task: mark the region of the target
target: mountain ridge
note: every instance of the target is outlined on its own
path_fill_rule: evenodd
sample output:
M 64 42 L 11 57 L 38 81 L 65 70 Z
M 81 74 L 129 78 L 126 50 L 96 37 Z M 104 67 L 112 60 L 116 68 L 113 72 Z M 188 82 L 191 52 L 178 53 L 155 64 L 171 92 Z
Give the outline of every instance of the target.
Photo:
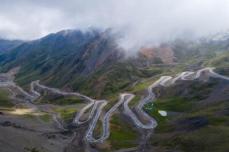
M 23 41 L 19 40 L 11 40 L 1 39 L 0 37 L 0 53 L 3 52 L 9 51 L 13 49 L 14 48 L 18 47 L 19 45 L 23 43 Z
M 20 66 L 20 70 L 16 77 L 16 82 L 20 85 L 25 87 L 33 80 L 39 79 L 44 83 L 51 86 L 78 91 L 82 91 L 87 95 L 92 94 L 99 97 L 117 92 L 119 89 L 127 87 L 133 83 L 139 81 L 143 78 L 151 76 L 155 73 L 162 72 L 161 66 L 173 66 L 177 64 L 185 65 L 188 62 L 195 62 L 189 65 L 190 67 L 194 65 L 198 67 L 210 58 L 216 56 L 216 52 L 221 49 L 224 53 L 228 48 L 227 41 L 220 42 L 209 45 L 206 41 L 202 42 L 197 42 L 181 40 L 177 40 L 170 43 L 161 44 L 159 47 L 142 48 L 136 56 L 126 57 L 125 52 L 118 44 L 115 36 L 110 29 L 104 30 L 93 29 L 88 31 L 72 30 L 64 30 L 56 33 L 52 33 L 39 39 L 22 43 L 17 47 L 0 55 L 0 70 L 6 72 L 12 68 Z M 216 63 L 216 61 L 208 63 Z

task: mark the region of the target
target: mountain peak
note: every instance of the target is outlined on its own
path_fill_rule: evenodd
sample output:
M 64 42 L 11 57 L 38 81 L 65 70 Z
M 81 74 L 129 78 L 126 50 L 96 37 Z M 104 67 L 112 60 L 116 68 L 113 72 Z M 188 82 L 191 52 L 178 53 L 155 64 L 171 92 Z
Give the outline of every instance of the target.
M 71 81 L 75 77 L 83 76 L 88 75 L 92 73 L 100 68 L 104 66 L 109 66 L 118 61 L 122 58 L 121 52 L 114 38 L 109 33 L 107 30 L 103 31 L 95 30 L 84 31 L 76 30 L 64 30 L 59 32 L 48 35 L 38 40 L 27 42 L 17 48 L 13 49 L 7 57 L 2 59 L 1 63 L 5 63 L 6 60 L 8 64 L 11 68 L 16 64 L 22 67 L 20 72 L 26 71 L 30 71 L 34 72 L 38 75 L 44 77 L 44 79 L 51 79 L 50 75 L 55 75 L 54 79 L 57 79 L 66 84 L 66 80 Z M 27 72 L 25 73 L 29 75 L 31 73 Z

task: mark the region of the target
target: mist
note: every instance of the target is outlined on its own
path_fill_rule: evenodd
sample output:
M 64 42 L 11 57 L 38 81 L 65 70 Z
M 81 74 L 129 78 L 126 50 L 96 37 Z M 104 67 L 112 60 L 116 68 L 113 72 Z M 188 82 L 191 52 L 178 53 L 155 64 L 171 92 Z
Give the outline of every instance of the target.
M 121 33 L 122 36 L 119 40 L 119 44 L 126 49 L 130 49 L 134 47 L 139 47 L 147 45 L 156 45 L 162 42 L 169 41 L 178 38 L 193 39 L 227 30 L 229 26 L 229 0 L 142 0 L 95 0 L 91 1 L 87 0 L 48 0 L 41 0 L 37 1 L 29 0 L 1 0 L 0 11 L 0 37 L 11 39 L 18 39 L 29 40 L 36 39 L 51 33 L 66 29 L 75 29 L 86 30 L 92 27 L 104 29 L 111 28 L 116 32 Z

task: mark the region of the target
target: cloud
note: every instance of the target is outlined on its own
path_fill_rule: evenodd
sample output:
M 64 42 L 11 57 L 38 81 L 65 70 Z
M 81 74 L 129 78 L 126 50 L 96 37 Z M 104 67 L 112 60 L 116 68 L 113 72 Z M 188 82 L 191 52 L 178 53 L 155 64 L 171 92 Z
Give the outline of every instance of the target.
M 52 32 L 56 32 L 60 30 L 71 28 L 86 30 L 88 27 L 105 28 L 111 28 L 116 31 L 123 33 L 124 38 L 119 41 L 125 47 L 130 48 L 134 46 L 138 46 L 158 43 L 162 41 L 167 41 L 178 37 L 183 38 L 189 38 L 202 36 L 220 31 L 227 30 L 229 26 L 229 0 L 140 0 L 95 0 L 91 1 L 87 0 L 41 0 L 37 1 L 29 0 L 1 0 L 0 11 L 0 37 L 24 39 L 33 39 L 38 38 Z

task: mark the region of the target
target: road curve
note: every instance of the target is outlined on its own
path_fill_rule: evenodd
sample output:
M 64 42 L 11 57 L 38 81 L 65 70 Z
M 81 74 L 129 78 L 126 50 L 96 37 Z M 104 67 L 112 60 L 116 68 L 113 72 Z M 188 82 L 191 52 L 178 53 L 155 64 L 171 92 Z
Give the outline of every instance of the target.
M 35 111 L 39 109 L 38 106 L 33 103 L 33 101 L 34 101 L 42 95 L 34 89 L 35 87 L 36 82 L 35 81 L 30 84 L 30 92 L 32 93 L 27 92 L 22 88 L 14 83 L 15 82 L 9 81 L 5 81 L 7 82 L 0 82 L 0 87 L 3 87 L 8 89 L 12 94 L 12 98 L 22 102 L 26 104 L 29 108 L 33 109 L 33 111 Z M 60 120 L 59 115 L 58 115 L 55 113 L 50 113 L 52 116 L 53 120 L 55 123 L 58 129 L 62 130 L 66 130 L 63 126 Z M 17 89 L 24 97 L 24 99 L 17 99 L 16 97 L 16 93 L 11 89 Z
M 155 93 L 153 92 L 153 88 L 160 86 L 167 87 L 176 83 L 176 81 L 180 80 L 184 81 L 198 79 L 202 74 L 204 72 L 210 77 L 221 78 L 219 79 L 229 80 L 229 77 L 218 74 L 213 71 L 214 68 L 203 68 L 205 69 L 201 69 L 196 72 L 189 71 L 183 72 L 179 74 L 175 77 L 174 78 L 170 76 L 163 76 L 158 80 L 148 87 L 148 96 L 144 98 L 144 99 L 140 101 L 136 108 L 141 117 L 137 118 L 139 117 L 130 109 L 128 105 L 130 101 L 134 98 L 134 95 L 129 93 L 124 93 L 120 94 L 120 98 L 118 102 L 109 110 L 107 111 L 101 121 L 102 121 L 103 127 L 103 131 L 101 135 L 98 139 L 93 138 L 93 132 L 99 119 L 99 115 L 100 115 L 103 108 L 107 103 L 108 102 L 104 101 L 101 103 L 103 104 L 99 103 L 96 105 L 97 109 L 97 111 L 94 117 L 93 118 L 85 137 L 88 142 L 95 143 L 101 143 L 109 137 L 110 133 L 109 121 L 110 121 L 112 115 L 116 110 L 119 106 L 123 105 L 124 109 L 124 114 L 125 114 L 131 118 L 131 119 L 138 128 L 149 129 L 154 129 L 157 125 L 157 124 L 156 120 L 148 115 L 143 109 L 144 105 L 155 100 Z M 145 121 L 146 119 L 149 123 L 145 124 L 138 118 L 142 118 L 143 116 Z M 100 106 L 97 105 L 100 104 Z
M 76 96 L 86 100 L 88 104 L 78 112 L 73 120 L 73 124 L 80 125 L 90 121 L 88 129 L 86 133 L 85 138 L 88 142 L 93 143 L 101 143 L 109 137 L 110 133 L 110 129 L 109 122 L 112 116 L 119 106 L 123 106 L 124 114 L 131 118 L 132 122 L 134 123 L 136 127 L 144 129 L 154 129 L 157 125 L 156 120 L 147 114 L 143 109 L 146 104 L 154 101 L 156 97 L 155 93 L 153 91 L 154 88 L 160 86 L 167 87 L 175 84 L 179 80 L 184 81 L 193 80 L 197 79 L 204 73 L 211 77 L 227 80 L 229 80 L 229 77 L 221 75 L 215 72 L 213 67 L 208 67 L 199 70 L 195 72 L 190 71 L 186 71 L 179 74 L 175 77 L 167 76 L 162 76 L 156 81 L 151 85 L 147 88 L 148 95 L 140 101 L 136 108 L 136 111 L 138 115 L 130 109 L 128 105 L 134 97 L 136 95 L 129 93 L 124 93 L 120 94 L 120 98 L 118 102 L 110 109 L 104 114 L 103 118 L 101 118 L 103 130 L 101 136 L 97 139 L 93 138 L 93 133 L 97 123 L 98 122 L 103 109 L 108 103 L 106 100 L 96 100 L 89 97 L 76 92 L 66 92 L 55 88 L 51 88 L 40 84 L 38 80 L 31 83 L 30 93 L 28 93 L 18 86 L 13 82 L 0 82 L 0 87 L 14 86 L 31 101 L 33 101 L 42 95 L 39 92 L 35 90 L 35 86 L 41 89 L 47 90 L 54 93 L 59 94 L 66 96 Z M 80 118 L 85 114 L 87 110 L 90 110 L 87 120 L 81 122 Z M 64 129 L 61 124 L 56 115 L 52 115 L 55 122 L 56 121 L 59 128 Z M 143 117 L 146 122 L 141 122 Z

